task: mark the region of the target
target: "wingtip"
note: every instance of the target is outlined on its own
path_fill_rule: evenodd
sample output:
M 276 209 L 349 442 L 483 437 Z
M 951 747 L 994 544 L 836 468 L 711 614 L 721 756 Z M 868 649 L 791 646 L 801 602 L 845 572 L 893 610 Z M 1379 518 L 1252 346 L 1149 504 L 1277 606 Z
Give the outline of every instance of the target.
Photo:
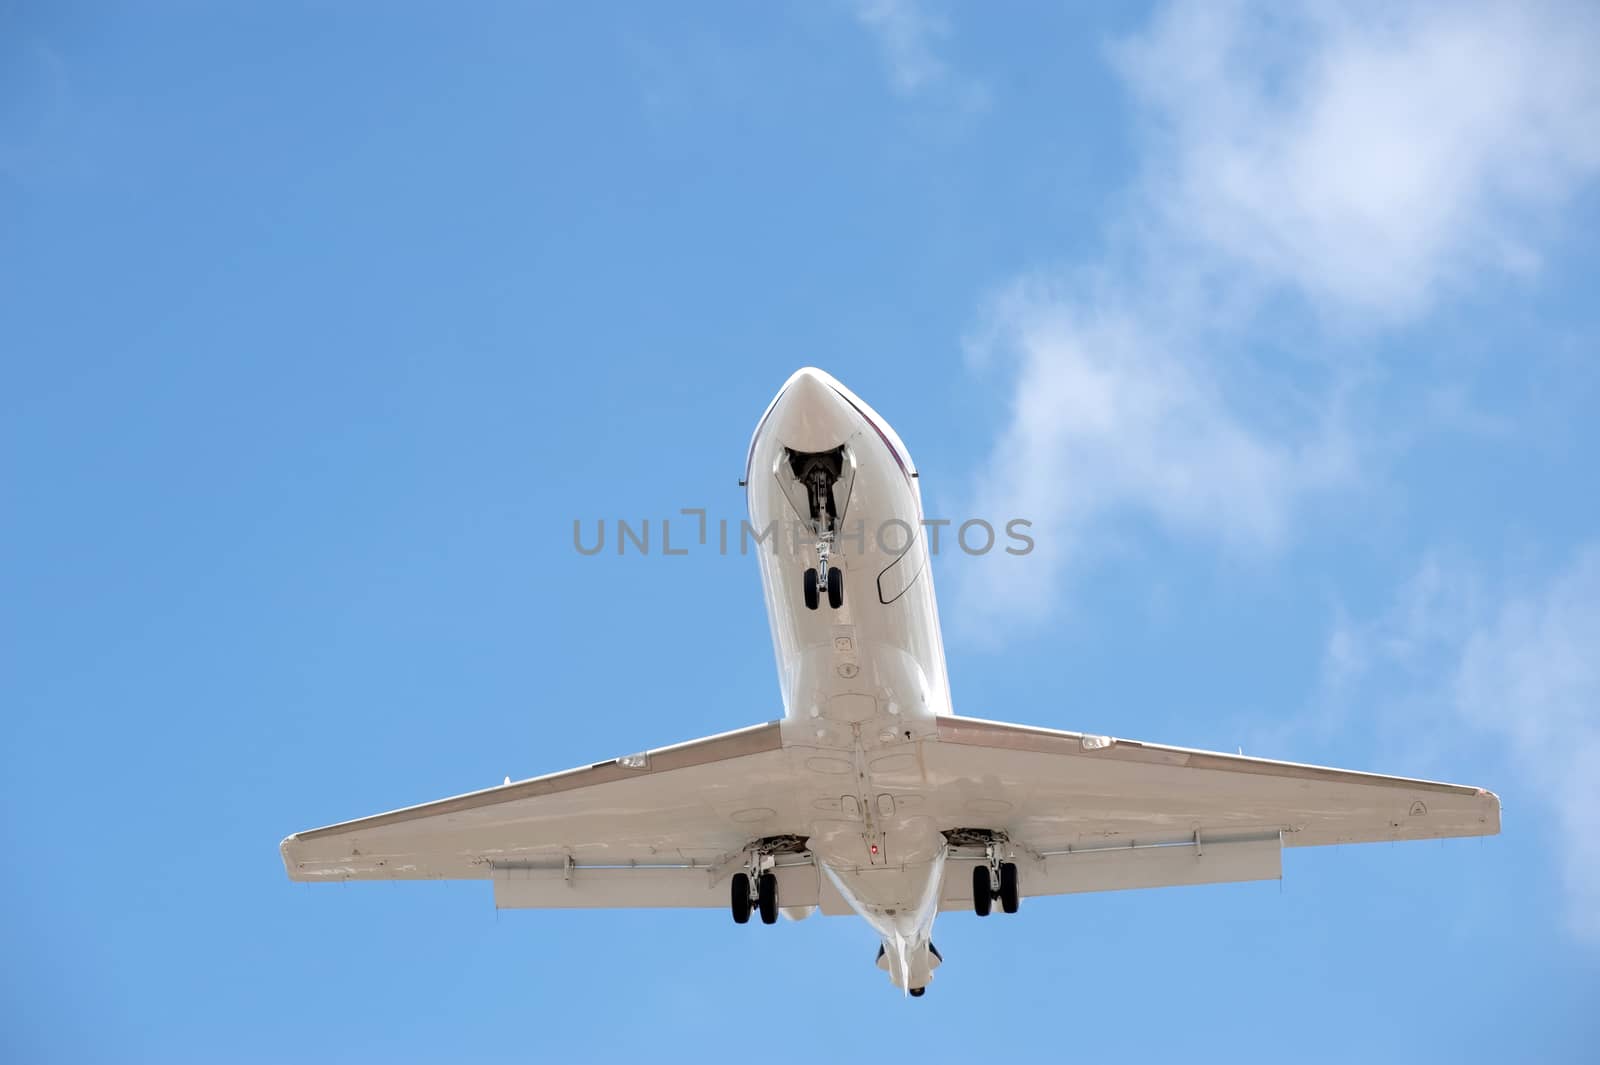
M 1502 802 L 1498 794 L 1490 790 L 1481 787 L 1476 789 L 1475 797 L 1480 800 L 1487 800 L 1488 808 L 1482 816 L 1482 821 L 1487 828 L 1481 835 L 1499 835 L 1502 827 Z
M 299 834 L 292 834 L 282 839 L 279 845 L 280 856 L 286 873 L 291 880 L 297 880 L 295 873 L 296 864 L 291 855 L 291 847 L 299 842 Z

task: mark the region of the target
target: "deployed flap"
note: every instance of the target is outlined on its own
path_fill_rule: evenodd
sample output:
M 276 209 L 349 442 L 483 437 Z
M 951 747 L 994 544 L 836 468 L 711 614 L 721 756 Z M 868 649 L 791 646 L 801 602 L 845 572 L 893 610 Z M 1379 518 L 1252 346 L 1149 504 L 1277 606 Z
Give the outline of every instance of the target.
M 288 876 L 300 881 L 462 878 L 495 878 L 509 905 L 711 905 L 712 870 L 757 838 L 803 830 L 794 788 L 777 721 L 712 737 L 291 835 L 280 846 Z M 564 893 L 552 901 L 536 887 L 552 870 Z M 590 901 L 573 902 L 572 884 L 591 885 Z M 619 881 L 619 868 L 636 873 L 630 880 Z
M 1279 879 L 1281 875 L 1281 845 L 1277 833 L 1233 839 L 1167 844 L 1112 845 L 1043 853 L 1020 847 L 1012 859 L 1018 864 L 1020 893 L 1026 897 L 1142 888 Z M 941 897 L 941 909 L 968 909 L 972 901 L 972 879 L 969 871 L 972 860 L 952 859 Z
M 650 907 L 728 907 L 729 883 L 714 867 L 703 865 L 666 866 L 641 864 L 636 866 L 549 866 L 496 868 L 493 874 L 496 908 L 627 908 Z M 819 870 L 813 862 L 806 859 L 776 868 L 779 897 L 786 908 L 812 906 L 818 904 Z

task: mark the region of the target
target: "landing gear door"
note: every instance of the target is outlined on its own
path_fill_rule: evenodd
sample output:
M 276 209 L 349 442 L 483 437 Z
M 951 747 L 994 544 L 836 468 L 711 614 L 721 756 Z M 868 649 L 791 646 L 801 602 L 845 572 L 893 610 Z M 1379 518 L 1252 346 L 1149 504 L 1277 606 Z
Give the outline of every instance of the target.
M 827 452 L 815 453 L 798 452 L 786 448 L 779 454 L 774 470 L 780 488 L 796 516 L 809 527 L 814 519 L 804 475 L 807 469 L 819 463 L 827 467 L 832 477 L 831 491 L 836 525 L 844 518 L 851 495 L 857 467 L 853 450 L 846 444 Z
M 834 497 L 838 520 L 842 522 L 846 515 L 848 505 L 852 495 L 852 490 L 856 472 L 856 462 L 853 449 L 847 444 L 841 446 L 840 475 L 834 486 Z

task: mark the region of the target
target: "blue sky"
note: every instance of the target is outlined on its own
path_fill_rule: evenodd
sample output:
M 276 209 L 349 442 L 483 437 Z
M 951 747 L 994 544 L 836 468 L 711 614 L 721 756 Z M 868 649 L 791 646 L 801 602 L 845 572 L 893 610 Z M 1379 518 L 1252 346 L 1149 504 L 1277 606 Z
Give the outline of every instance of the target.
M 1592 5 L 1019 5 L 992 19 L 951 3 L 841 2 L 764 6 L 392 5 L 0 4 L 0 698 L 5 813 L 0 1057 L 15 1061 L 602 1060 L 758 1053 L 771 1062 L 863 1058 L 889 1047 L 944 1061 L 993 1045 L 1029 1059 L 1584 1061 L 1600 1030 L 1600 509 L 1597 499 L 1600 27 Z M 287 832 L 773 718 L 779 698 L 753 559 L 577 556 L 572 520 L 743 515 L 736 481 L 753 422 L 785 376 L 806 363 L 827 367 L 890 418 L 916 456 L 931 513 L 1033 519 L 1040 549 L 1025 559 L 944 554 L 935 563 L 958 713 L 1481 784 L 1503 796 L 1505 833 L 1493 840 L 1289 851 L 1279 883 L 1032 900 L 1017 921 L 944 916 L 935 937 L 949 963 L 923 1001 L 900 999 L 872 965 L 872 933 L 844 918 L 741 930 L 719 913 L 498 913 L 484 884 L 290 885 L 275 848 Z

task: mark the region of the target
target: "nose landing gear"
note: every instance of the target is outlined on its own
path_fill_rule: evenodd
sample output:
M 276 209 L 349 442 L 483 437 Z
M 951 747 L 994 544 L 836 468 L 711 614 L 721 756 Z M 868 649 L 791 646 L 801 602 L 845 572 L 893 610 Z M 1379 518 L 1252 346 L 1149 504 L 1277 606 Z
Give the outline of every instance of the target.
M 820 604 L 821 590 L 825 586 L 830 609 L 838 609 L 843 605 L 844 591 L 842 573 L 838 568 L 829 565 L 826 550 L 826 544 L 819 542 L 818 548 L 820 559 L 819 567 L 806 569 L 803 579 L 803 591 L 805 604 L 809 610 L 817 610 Z
M 833 485 L 840 475 L 843 454 L 828 453 L 820 456 L 810 456 L 803 467 L 797 468 L 797 476 L 805 485 L 811 525 L 817 535 L 815 547 L 818 558 L 818 566 L 805 571 L 803 578 L 804 601 L 809 610 L 818 610 L 822 593 L 826 592 L 830 608 L 838 609 L 842 606 L 844 593 L 842 572 L 831 564 L 831 551 L 837 530 L 838 512 L 833 493 Z

